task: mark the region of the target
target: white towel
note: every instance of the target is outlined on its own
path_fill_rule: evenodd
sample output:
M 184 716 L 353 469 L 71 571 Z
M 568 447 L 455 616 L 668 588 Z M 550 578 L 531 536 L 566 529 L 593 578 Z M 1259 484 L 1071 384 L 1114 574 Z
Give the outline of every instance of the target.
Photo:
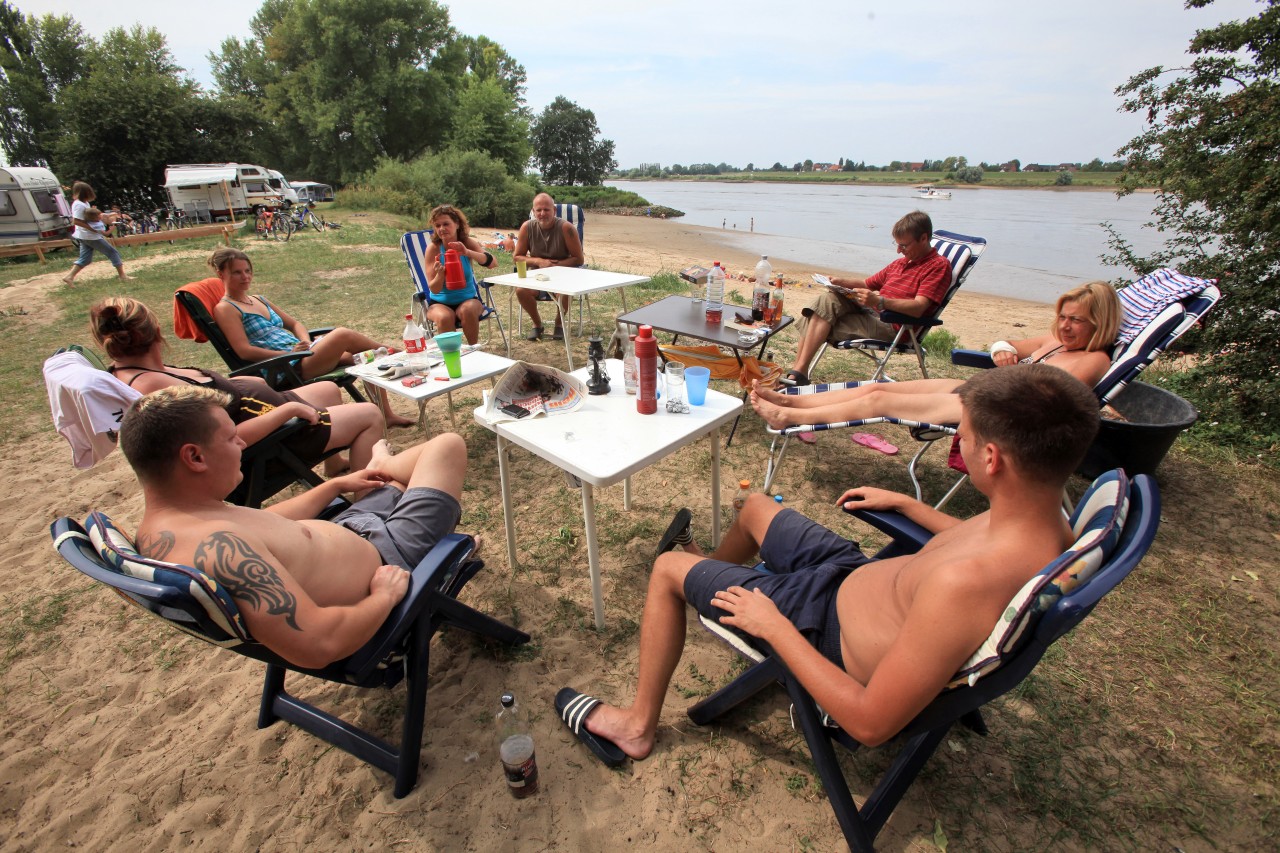
M 115 434 L 129 405 L 142 394 L 105 371 L 97 369 L 79 353 L 68 351 L 54 356 L 45 361 L 43 371 L 55 428 L 71 444 L 74 466 L 83 469 L 92 467 L 108 455 L 115 446 Z

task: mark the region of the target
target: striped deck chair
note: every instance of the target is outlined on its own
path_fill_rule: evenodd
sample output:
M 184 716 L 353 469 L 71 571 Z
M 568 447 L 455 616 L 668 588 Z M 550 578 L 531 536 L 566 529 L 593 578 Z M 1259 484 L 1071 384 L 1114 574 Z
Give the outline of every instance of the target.
M 942 302 L 932 314 L 926 317 L 916 317 L 892 311 L 880 311 L 880 318 L 883 322 L 898 325 L 897 335 L 889 341 L 872 338 L 845 339 L 832 344 L 836 349 L 857 351 L 876 362 L 875 370 L 870 378 L 875 381 L 886 377 L 885 370 L 890 358 L 896 354 L 914 354 L 923 377 L 928 378 L 924 340 L 930 330 L 943 324 L 940 316 L 976 264 L 988 244 L 985 238 L 963 235 L 936 229 L 930 242 L 934 249 L 949 261 L 952 271 L 951 284 Z M 805 370 L 806 375 L 810 375 L 827 348 L 825 341 Z
M 1111 355 L 1112 366 L 1093 387 L 1101 406 L 1115 401 L 1129 384 L 1176 340 L 1198 323 L 1222 297 L 1214 280 L 1197 278 L 1163 268 L 1142 278 L 1118 291 L 1124 314 L 1119 335 Z M 917 498 L 922 500 L 922 489 L 917 473 L 919 461 L 936 440 L 956 435 L 956 425 L 927 424 L 895 418 L 874 418 L 864 420 L 793 426 L 781 430 L 767 429 L 773 436 L 766 471 L 764 491 L 771 488 L 791 437 L 803 432 L 813 432 L 883 423 L 891 423 L 909 427 L 914 438 L 923 443 L 907 467 Z M 956 349 L 952 355 L 952 362 L 962 367 L 994 368 L 989 352 Z M 811 394 L 826 390 L 857 387 L 866 382 L 853 382 L 804 386 L 781 390 L 789 394 Z M 966 480 L 963 476 L 936 505 L 942 507 Z
M 415 290 L 413 298 L 413 312 L 415 321 L 430 333 L 434 334 L 434 329 L 426 315 L 426 310 L 431 300 L 425 259 L 429 251 L 435 251 L 431 243 L 431 231 L 421 230 L 404 233 L 401 239 L 400 247 L 405 257 Z M 508 357 L 511 355 L 510 344 L 493 300 L 491 291 L 492 285 L 477 277 L 477 283 L 484 309 L 480 317 L 481 321 L 493 320 L 497 327 Z M 488 341 L 491 345 L 493 325 L 489 325 Z

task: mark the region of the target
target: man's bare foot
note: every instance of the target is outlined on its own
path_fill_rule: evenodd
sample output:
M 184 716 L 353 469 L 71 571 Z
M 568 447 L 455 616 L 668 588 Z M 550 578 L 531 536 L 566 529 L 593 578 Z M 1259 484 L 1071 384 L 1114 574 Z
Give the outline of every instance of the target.
M 753 390 L 750 395 L 750 401 L 753 408 L 760 417 L 771 427 L 775 429 L 782 429 L 794 425 L 795 410 L 779 406 L 763 398 L 757 390 Z
M 66 276 L 61 279 L 63 283 L 69 286 L 73 286 L 74 282 L 74 278 L 70 276 Z
M 585 722 L 587 730 L 616 744 L 627 756 L 637 760 L 644 759 L 651 753 L 655 739 L 655 733 L 645 731 L 642 722 L 636 722 L 628 711 L 602 703 L 591 711 Z
M 392 428 L 398 428 L 415 426 L 418 423 L 416 419 L 405 417 L 392 412 L 384 413 L 384 419 L 387 427 Z
M 379 439 L 372 447 L 370 461 L 366 467 L 370 470 L 380 470 L 380 464 L 391 458 L 394 454 L 390 445 L 385 439 Z

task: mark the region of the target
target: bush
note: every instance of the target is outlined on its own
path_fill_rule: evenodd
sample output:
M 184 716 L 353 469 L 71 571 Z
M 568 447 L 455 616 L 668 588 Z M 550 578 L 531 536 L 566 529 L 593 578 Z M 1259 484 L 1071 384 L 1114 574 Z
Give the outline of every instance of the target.
M 984 170 L 979 166 L 969 166 L 958 170 L 957 177 L 960 181 L 971 184 L 980 183 L 984 176 Z
M 1073 182 L 1073 176 L 1071 172 L 1065 171 L 1061 171 L 1053 183 L 1057 186 L 1070 186 Z
M 569 203 L 576 204 L 583 208 L 638 208 L 651 206 L 648 201 L 636 193 L 605 186 L 558 186 L 544 188 L 560 203 Z
M 338 194 L 337 203 L 356 209 L 380 209 L 409 216 L 424 222 L 430 210 L 438 204 L 451 204 L 463 210 L 472 224 L 479 226 L 508 226 L 527 217 L 536 189 L 525 180 L 510 176 L 501 162 L 482 152 L 464 151 L 446 151 L 438 154 L 429 154 L 409 162 L 384 160 L 357 185 Z

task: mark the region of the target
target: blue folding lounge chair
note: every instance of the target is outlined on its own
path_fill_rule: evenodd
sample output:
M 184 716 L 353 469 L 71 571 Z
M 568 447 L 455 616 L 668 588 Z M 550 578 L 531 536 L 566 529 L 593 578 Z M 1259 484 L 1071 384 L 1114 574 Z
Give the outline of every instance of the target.
M 410 231 L 402 235 L 400 246 L 405 257 L 415 290 L 413 301 L 415 318 L 427 329 L 430 323 L 426 318 L 426 309 L 431 301 L 425 257 L 436 249 L 431 243 L 431 231 Z M 491 291 L 492 285 L 477 276 L 477 283 L 484 309 L 480 317 L 481 321 L 492 320 L 496 324 L 508 358 L 511 354 L 509 342 L 497 310 L 494 305 Z M 489 326 L 488 340 L 491 344 L 493 326 Z
M 930 241 L 934 249 L 950 262 L 952 274 L 951 283 L 941 304 L 927 317 L 916 317 L 888 310 L 880 312 L 882 322 L 899 325 L 898 333 L 889 341 L 872 338 L 845 339 L 834 343 L 836 349 L 857 351 L 877 362 L 870 380 L 883 379 L 889 359 L 896 354 L 914 353 L 923 378 L 928 378 L 924 339 L 932 328 L 942 325 L 941 314 L 971 272 L 987 245 L 986 238 L 963 235 L 943 230 L 936 230 Z M 827 348 L 825 341 L 804 372 L 810 376 Z
M 86 521 L 87 530 L 70 518 L 60 518 L 50 528 L 56 550 L 75 568 L 119 593 L 122 597 L 188 635 L 267 664 L 257 726 L 262 729 L 282 718 L 395 777 L 394 796 L 403 798 L 416 784 L 426 708 L 430 643 L 435 632 L 448 624 L 510 644 L 524 644 L 530 637 L 457 601 L 457 595 L 484 563 L 471 557 L 475 543 L 469 535 L 449 534 L 413 569 L 407 594 L 372 639 L 354 655 L 319 669 L 305 669 L 289 663 L 252 638 L 231 595 L 210 577 L 194 568 L 140 557 L 127 537 L 101 512 L 93 512 Z M 394 687 L 402 678 L 408 684 L 399 745 L 393 745 L 287 693 L 283 686 L 287 670 L 361 688 Z
M 775 682 L 781 683 L 792 701 L 793 718 L 799 725 L 846 842 L 853 851 L 872 851 L 875 838 L 932 754 L 958 720 L 984 736 L 987 732 L 980 707 L 1018 685 L 1036 665 L 1052 643 L 1076 626 L 1142 559 L 1155 537 L 1160 517 L 1159 493 L 1154 480 L 1144 474 L 1130 482 L 1121 471 L 1113 471 L 1099 478 L 1084 495 L 1070 521 L 1077 541 L 1015 595 L 993 632 L 942 693 L 894 738 L 901 749 L 860 810 L 853 801 L 831 741 L 855 751 L 861 745 L 833 723 L 824 724 L 822 712 L 780 659 L 768 655 L 749 638 L 704 618 L 702 623 L 754 664 L 728 685 L 687 710 L 694 723 L 705 726 Z M 896 513 L 868 513 L 856 510 L 853 514 L 894 538 L 877 558 L 915 552 L 931 534 Z
M 554 208 L 554 215 L 575 226 L 579 239 L 585 250 L 585 213 L 578 205 L 555 203 Z M 585 301 L 589 312 L 590 307 L 589 296 L 580 296 L 578 300 L 578 334 L 581 338 L 583 326 L 583 306 Z M 552 302 L 554 298 L 551 294 L 545 291 L 540 291 L 537 296 L 537 300 L 541 302 Z M 519 312 L 517 334 L 522 334 L 523 312 Z M 530 221 L 534 218 L 530 211 Z M 509 308 L 511 307 L 509 297 Z
M 1214 281 L 1186 275 L 1164 268 L 1145 276 L 1119 291 L 1124 316 L 1118 337 L 1111 354 L 1111 366 L 1094 387 L 1101 405 L 1113 403 L 1133 380 L 1178 338 L 1197 324 L 1222 297 Z M 922 499 L 922 490 L 917 473 L 919 461 L 937 439 L 955 436 L 956 424 L 929 424 L 888 417 L 821 424 L 799 425 L 780 429 L 766 428 L 773 436 L 766 468 L 764 491 L 771 489 L 791 437 L 803 432 L 815 432 L 884 423 L 898 424 L 911 429 L 913 437 L 924 443 L 913 457 L 908 468 L 917 499 Z M 951 359 L 959 366 L 987 368 L 994 367 L 988 352 L 955 349 Z M 784 394 L 805 394 L 861 386 L 864 382 L 815 385 L 781 389 Z M 944 505 L 964 481 L 962 477 L 936 506 Z

